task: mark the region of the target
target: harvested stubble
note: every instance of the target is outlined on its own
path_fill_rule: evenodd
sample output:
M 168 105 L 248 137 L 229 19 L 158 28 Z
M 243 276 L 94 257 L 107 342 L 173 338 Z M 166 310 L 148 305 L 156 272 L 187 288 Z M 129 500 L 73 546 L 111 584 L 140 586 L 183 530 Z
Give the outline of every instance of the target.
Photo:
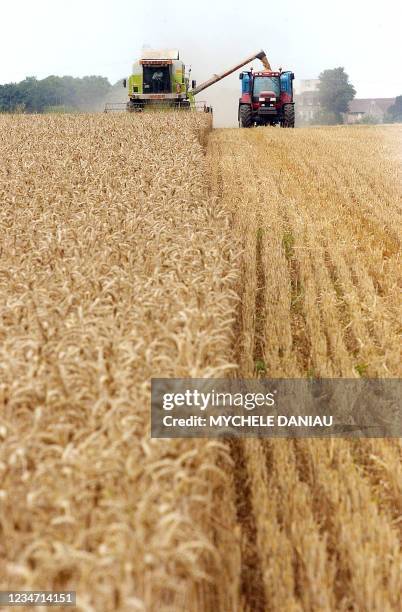
M 233 235 L 241 238 L 243 249 L 237 356 L 241 376 L 315 377 L 400 376 L 400 317 L 399 268 L 401 215 L 400 153 L 402 145 L 402 126 L 283 130 L 267 129 L 214 131 L 208 143 L 213 189 L 228 212 L 233 215 Z M 237 511 L 234 521 L 241 528 L 242 588 L 243 608 L 254 612 L 310 610 L 400 611 L 402 598 L 401 507 L 402 492 L 401 447 L 400 440 L 245 440 L 232 444 Z
M 150 376 L 219 376 L 232 368 L 232 323 L 237 299 L 235 293 L 237 248 L 228 230 L 228 216 L 207 194 L 203 141 L 211 125 L 205 116 L 164 114 L 140 116 L 0 116 L 0 227 L 1 231 L 0 292 L 0 581 L 2 589 L 77 589 L 80 610 L 158 611 L 232 609 L 236 604 L 236 584 L 228 584 L 238 567 L 220 557 L 230 549 L 229 532 L 216 526 L 225 524 L 225 511 L 232 504 L 225 465 L 229 460 L 227 448 L 213 441 L 156 441 L 149 438 Z

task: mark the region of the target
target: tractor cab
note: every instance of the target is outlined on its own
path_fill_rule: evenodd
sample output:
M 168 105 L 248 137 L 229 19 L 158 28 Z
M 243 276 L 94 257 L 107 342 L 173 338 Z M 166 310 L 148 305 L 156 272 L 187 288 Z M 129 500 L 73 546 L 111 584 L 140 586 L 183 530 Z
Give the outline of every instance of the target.
M 279 99 L 281 90 L 280 83 L 280 77 L 279 73 L 263 71 L 265 72 L 259 72 L 253 73 L 253 85 L 252 96 L 253 102 L 263 102 L 267 101 L 274 102 Z

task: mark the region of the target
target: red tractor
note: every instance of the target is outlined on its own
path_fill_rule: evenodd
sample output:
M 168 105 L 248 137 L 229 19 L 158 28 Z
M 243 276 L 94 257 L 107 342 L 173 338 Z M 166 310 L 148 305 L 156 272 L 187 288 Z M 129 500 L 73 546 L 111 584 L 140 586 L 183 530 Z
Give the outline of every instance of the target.
M 274 125 L 278 124 L 282 127 L 295 128 L 295 113 L 293 97 L 293 85 L 294 73 L 287 71 L 287 72 L 267 70 L 256 72 L 251 71 L 244 71 L 238 76 L 242 81 L 242 95 L 239 101 L 238 119 L 240 127 L 248 128 L 257 125 Z
M 239 101 L 238 118 L 240 127 L 251 127 L 255 125 L 274 125 L 278 124 L 282 127 L 295 127 L 295 114 L 293 96 L 293 85 L 294 73 L 287 71 L 273 71 L 265 53 L 263 49 L 246 58 L 241 62 L 221 73 L 215 75 L 197 87 L 193 81 L 193 89 L 189 91 L 190 99 L 205 89 L 256 59 L 260 59 L 264 67 L 263 71 L 255 72 L 251 70 L 240 73 L 239 77 L 242 81 L 242 96 Z

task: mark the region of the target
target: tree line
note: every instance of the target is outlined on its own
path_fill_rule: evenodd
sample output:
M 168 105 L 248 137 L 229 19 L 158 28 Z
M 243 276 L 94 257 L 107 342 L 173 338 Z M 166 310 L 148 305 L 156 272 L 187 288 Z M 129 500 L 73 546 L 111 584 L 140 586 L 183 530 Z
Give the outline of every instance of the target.
M 103 105 L 103 101 L 112 87 L 107 78 L 100 76 L 86 76 L 82 78 L 77 78 L 69 76 L 50 76 L 40 80 L 33 76 L 25 78 L 22 82 L 0 85 L 0 112 L 13 112 L 42 113 L 48 111 L 66 110 L 71 111 L 86 111 L 99 110 Z
M 106 96 L 111 92 L 112 87 L 107 78 L 100 76 L 86 76 L 82 78 L 50 76 L 40 80 L 33 76 L 25 78 L 22 82 L 0 85 L 0 112 L 16 112 L 39 113 L 50 111 L 91 111 L 102 110 Z M 343 67 L 325 70 L 319 75 L 318 97 L 320 109 L 314 118 L 314 123 L 334 124 L 343 123 L 343 114 L 347 113 L 350 101 L 355 97 L 356 91 Z M 402 96 L 398 96 L 394 104 L 389 108 L 385 118 L 385 122 L 402 122 Z

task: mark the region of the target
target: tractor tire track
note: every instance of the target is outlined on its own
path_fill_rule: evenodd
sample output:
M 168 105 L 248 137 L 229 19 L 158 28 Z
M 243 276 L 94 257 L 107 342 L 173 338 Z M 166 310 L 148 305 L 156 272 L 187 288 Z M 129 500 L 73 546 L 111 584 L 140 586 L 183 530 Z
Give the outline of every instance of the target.
M 240 439 L 233 439 L 228 442 L 230 447 L 233 464 L 233 474 L 235 489 L 237 519 L 241 530 L 241 571 L 240 592 L 240 600 L 243 601 L 244 609 L 254 612 L 265 612 L 267 608 L 262 571 L 263 571 L 257 544 L 257 532 L 256 519 L 254 514 L 247 463 L 244 451 L 244 441 Z

